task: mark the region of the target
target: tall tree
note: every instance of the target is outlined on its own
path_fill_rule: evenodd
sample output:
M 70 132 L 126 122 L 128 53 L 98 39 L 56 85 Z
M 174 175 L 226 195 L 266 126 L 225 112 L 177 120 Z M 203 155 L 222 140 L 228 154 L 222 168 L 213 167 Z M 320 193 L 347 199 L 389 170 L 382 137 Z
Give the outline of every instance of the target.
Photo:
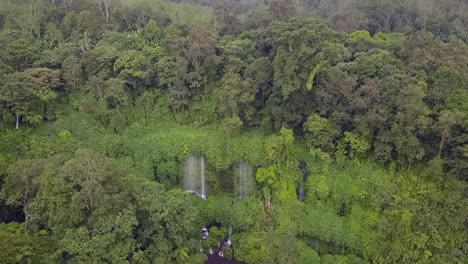
M 427 99 L 428 103 L 432 106 L 436 106 L 443 105 L 448 96 L 455 90 L 460 89 L 465 85 L 461 73 L 456 70 L 452 68 L 442 66 L 437 69 L 432 75 L 430 79 Z
M 335 138 L 339 135 L 339 130 L 330 120 L 321 117 L 317 114 L 313 114 L 308 117 L 307 121 L 304 125 L 304 132 L 306 133 L 306 137 L 308 145 L 312 148 L 319 148 L 325 151 L 329 152 L 334 150 L 334 142 Z
M 13 115 L 16 120 L 16 128 L 18 129 L 21 118 L 33 124 L 39 123 L 45 118 L 49 103 L 56 99 L 58 90 L 62 85 L 60 77 L 60 71 L 43 68 L 32 68 L 23 72 L 19 72 L 5 76 L 3 83 L 0 87 L 0 99 L 3 103 L 5 107 L 4 109 L 3 118 L 7 120 Z
M 19 38 L 6 46 L 1 52 L 2 56 L 2 60 L 8 65 L 14 69 L 21 71 L 32 66 L 34 61 L 39 57 L 39 49 L 32 39 L 26 38 Z
M 223 24 L 221 32 L 225 34 L 232 34 L 238 32 L 240 25 L 240 23 L 237 16 L 240 14 L 239 5 L 238 1 L 222 0 L 214 1 L 214 10 L 215 14 L 218 18 Z
M 218 103 L 218 111 L 222 117 L 232 121 L 225 124 L 235 124 L 231 122 L 238 119 L 241 123 L 237 122 L 240 126 L 235 127 L 229 126 L 232 129 L 227 129 L 229 134 L 237 134 L 239 133 L 244 121 L 252 119 L 256 109 L 251 104 L 255 98 L 256 90 L 251 79 L 243 79 L 238 73 L 228 72 L 223 77 L 221 81 L 223 85 L 215 91 L 215 96 Z
M 272 17 L 277 19 L 281 21 L 284 21 L 296 15 L 297 9 L 294 0 L 272 0 L 270 4 L 270 8 L 272 15 Z
M 161 30 L 153 19 L 150 19 L 145 27 L 143 31 L 143 35 L 145 39 L 146 40 L 150 43 L 156 43 L 160 40 L 161 36 Z
M 284 22 L 272 24 L 265 33 L 267 43 L 274 48 L 270 51 L 274 57 L 273 61 L 274 73 L 274 85 L 280 89 L 286 99 L 292 93 L 301 89 L 308 90 L 312 89 L 313 83 L 315 77 L 325 65 L 338 61 L 346 55 L 346 49 L 341 45 L 335 45 L 338 40 L 338 35 L 327 28 L 323 22 L 313 19 L 305 20 L 293 20 L 290 22 Z
M 167 86 L 169 89 L 169 97 L 174 110 L 179 110 L 187 106 L 189 99 L 199 92 L 201 87 L 206 84 L 208 76 L 212 74 L 217 61 L 217 57 L 215 51 L 215 43 L 210 33 L 199 27 L 196 26 L 189 29 L 176 27 L 167 37 L 169 44 L 170 51 L 168 55 L 162 58 L 157 64 L 160 84 Z
M 415 85 L 411 85 L 401 89 L 398 99 L 398 112 L 395 119 L 395 122 L 392 127 L 392 131 L 396 150 L 398 153 L 400 162 L 411 166 L 412 162 L 416 160 L 420 160 L 426 155 L 423 144 L 420 138 L 428 127 L 430 121 L 427 117 L 427 107 L 424 102 L 425 94 L 421 86 Z
M 456 110 L 454 111 L 443 111 L 440 116 L 437 123 L 435 124 L 436 128 L 440 134 L 441 136 L 439 148 L 438 152 L 438 156 L 440 157 L 442 153 L 443 148 L 447 138 L 450 136 L 453 126 L 457 125 L 461 125 L 465 117 L 465 113 Z
M 45 160 L 37 159 L 26 159 L 24 160 L 20 160 L 11 165 L 3 186 L 3 194 L 6 198 L 7 204 L 21 206 L 25 215 L 25 222 L 26 228 L 30 228 L 32 214 L 30 211 L 32 206 L 31 205 L 41 188 L 42 175 L 45 169 Z
M 30 87 L 25 83 L 21 81 L 22 77 L 20 73 L 16 73 L 8 75 L 3 78 L 3 83 L 0 87 L 0 98 L 3 105 L 2 116 L 4 120 L 8 120 L 14 118 L 16 121 L 16 129 L 19 129 L 19 126 L 21 118 L 29 113 L 30 108 L 32 102 L 34 98 L 31 87 Z
M 93 2 L 99 10 L 103 16 L 106 20 L 108 22 L 110 21 L 110 17 L 112 9 L 114 8 L 117 0 L 93 0 Z

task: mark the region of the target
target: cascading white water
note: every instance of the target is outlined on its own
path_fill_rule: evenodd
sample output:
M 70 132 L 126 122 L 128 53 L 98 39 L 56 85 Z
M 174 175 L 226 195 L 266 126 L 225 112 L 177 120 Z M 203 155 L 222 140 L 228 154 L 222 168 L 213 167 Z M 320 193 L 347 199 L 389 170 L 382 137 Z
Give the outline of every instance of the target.
M 195 171 L 196 157 L 194 156 L 190 156 L 185 160 L 184 167 L 184 185 L 186 190 L 191 192 L 195 192 Z
M 253 178 L 252 167 L 247 164 L 246 162 L 242 161 L 241 160 L 239 167 L 239 180 L 238 184 L 239 194 L 239 198 L 241 199 L 252 193 L 253 187 Z
M 231 226 L 229 226 L 228 238 L 226 242 L 225 241 L 225 246 L 226 246 L 230 247 L 232 244 L 231 240 L 233 231 Z
M 185 160 L 184 165 L 184 184 L 185 190 L 192 194 L 195 194 L 200 196 L 205 200 L 207 196 L 206 179 L 206 162 L 204 156 L 196 156 L 192 155 Z
M 200 159 L 200 172 L 201 190 L 201 195 L 202 199 L 206 199 L 206 175 L 205 160 L 204 156 L 201 156 Z

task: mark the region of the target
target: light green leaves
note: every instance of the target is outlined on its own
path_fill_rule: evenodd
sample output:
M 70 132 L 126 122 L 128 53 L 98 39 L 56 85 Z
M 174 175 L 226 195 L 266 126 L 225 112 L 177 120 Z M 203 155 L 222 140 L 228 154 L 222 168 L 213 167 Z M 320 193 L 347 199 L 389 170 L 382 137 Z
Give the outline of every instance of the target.
M 311 72 L 307 81 L 306 86 L 307 90 L 312 90 L 313 84 L 314 79 L 317 74 L 319 73 L 322 68 L 326 63 L 324 62 L 319 62 L 321 63 L 317 64 Z

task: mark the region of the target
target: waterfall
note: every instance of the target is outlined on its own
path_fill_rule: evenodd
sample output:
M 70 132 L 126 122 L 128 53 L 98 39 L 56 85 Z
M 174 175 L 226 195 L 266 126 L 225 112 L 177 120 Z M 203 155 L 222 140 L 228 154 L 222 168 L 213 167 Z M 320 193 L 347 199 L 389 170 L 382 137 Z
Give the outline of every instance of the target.
M 307 163 L 303 160 L 301 160 L 299 164 L 299 168 L 301 171 L 303 175 L 302 180 L 301 180 L 297 189 L 298 200 L 304 203 L 306 194 L 305 189 L 305 184 L 307 180 L 308 176 L 307 169 Z
M 239 181 L 238 185 L 239 193 L 239 198 L 241 199 L 252 193 L 253 185 L 253 172 L 252 167 L 247 164 L 246 162 L 242 161 L 239 166 Z
M 184 185 L 186 190 L 188 191 L 195 192 L 195 175 L 196 157 L 194 156 L 190 156 L 185 160 L 184 169 Z
M 206 175 L 205 160 L 204 156 L 201 156 L 200 159 L 200 172 L 201 190 L 201 194 L 202 199 L 206 200 Z
M 229 226 L 229 229 L 228 238 L 224 245 L 228 247 L 230 247 L 232 244 L 231 240 L 232 236 L 232 233 L 233 231 L 231 226 Z
M 205 201 L 207 197 L 206 178 L 206 162 L 204 156 L 198 156 L 192 155 L 185 160 L 184 165 L 184 184 L 185 190 L 191 194 L 195 194 L 200 196 Z
M 298 197 L 298 200 L 302 202 L 306 201 L 305 200 L 305 199 L 304 182 L 301 182 L 298 187 L 297 193 Z

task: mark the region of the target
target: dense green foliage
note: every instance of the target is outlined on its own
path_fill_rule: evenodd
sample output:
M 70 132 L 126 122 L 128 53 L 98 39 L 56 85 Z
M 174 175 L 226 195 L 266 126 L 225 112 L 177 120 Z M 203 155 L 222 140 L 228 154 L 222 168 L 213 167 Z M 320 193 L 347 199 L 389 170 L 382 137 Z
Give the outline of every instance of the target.
M 0 0 L 0 263 L 204 263 L 207 252 L 228 235 L 228 226 L 233 227 L 232 248 L 224 248 L 224 256 L 249 263 L 467 263 L 468 253 L 468 7 L 465 0 L 334 1 L 327 0 L 217 0 L 177 1 L 143 0 Z M 183 161 L 192 154 L 207 157 L 208 198 L 207 202 L 183 192 Z M 236 171 L 241 160 L 254 167 L 255 192 L 242 200 L 236 197 Z M 221 227 L 211 226 L 209 239 L 200 242 L 200 228 L 219 223 Z M 305 180 L 305 200 L 298 201 L 298 186 Z

